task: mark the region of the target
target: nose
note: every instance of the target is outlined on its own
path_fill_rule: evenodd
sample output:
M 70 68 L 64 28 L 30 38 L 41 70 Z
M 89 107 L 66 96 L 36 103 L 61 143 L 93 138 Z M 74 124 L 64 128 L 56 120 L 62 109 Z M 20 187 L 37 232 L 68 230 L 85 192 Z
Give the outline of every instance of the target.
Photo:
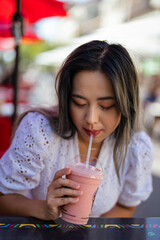
M 99 115 L 98 112 L 95 107 L 89 107 L 91 108 L 87 109 L 86 118 L 87 123 L 93 127 L 94 126 L 92 125 L 97 123 L 99 119 Z

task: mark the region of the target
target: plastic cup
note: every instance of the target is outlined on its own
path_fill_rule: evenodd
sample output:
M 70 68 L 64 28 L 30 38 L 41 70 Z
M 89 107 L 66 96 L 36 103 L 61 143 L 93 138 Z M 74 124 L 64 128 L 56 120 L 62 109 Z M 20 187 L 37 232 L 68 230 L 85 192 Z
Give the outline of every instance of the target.
M 62 219 L 68 222 L 76 224 L 86 224 L 88 221 L 91 210 L 95 196 L 95 194 L 101 181 L 103 178 L 103 173 L 99 163 L 97 159 L 92 157 L 91 156 L 89 165 L 86 169 L 86 165 L 84 161 L 86 160 L 86 156 L 82 155 L 78 155 L 66 166 L 72 169 L 71 174 L 67 175 L 67 178 L 72 180 L 80 184 L 80 188 L 79 190 L 83 191 L 83 195 L 79 196 L 79 201 L 76 203 L 70 203 L 66 205 L 63 206 L 62 211 Z

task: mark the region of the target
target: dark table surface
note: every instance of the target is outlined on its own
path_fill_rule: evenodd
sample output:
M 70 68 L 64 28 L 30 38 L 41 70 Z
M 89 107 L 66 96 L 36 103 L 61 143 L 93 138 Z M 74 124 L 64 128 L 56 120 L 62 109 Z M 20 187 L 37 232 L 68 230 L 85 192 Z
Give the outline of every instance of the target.
M 79 225 L 68 223 L 64 221 L 60 218 L 55 221 L 42 221 L 34 218 L 16 217 L 0 217 L 0 240 L 20 240 L 18 239 L 28 240 L 32 239 L 37 240 L 96 240 L 143 240 L 160 240 L 160 218 L 90 218 L 87 225 Z

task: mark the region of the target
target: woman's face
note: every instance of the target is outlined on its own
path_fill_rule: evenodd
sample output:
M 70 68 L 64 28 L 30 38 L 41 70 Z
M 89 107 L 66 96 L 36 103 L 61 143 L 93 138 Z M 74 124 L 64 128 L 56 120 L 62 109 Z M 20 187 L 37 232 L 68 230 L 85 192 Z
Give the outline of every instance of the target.
M 93 134 L 93 144 L 100 143 L 116 129 L 120 122 L 121 116 L 120 112 L 116 108 L 115 104 L 115 100 L 113 91 L 112 86 L 109 79 L 102 72 L 98 71 L 85 71 L 80 72 L 76 74 L 73 80 L 73 87 L 70 106 L 70 112 L 72 120 L 77 129 L 79 138 L 83 141 L 88 143 L 91 134 Z

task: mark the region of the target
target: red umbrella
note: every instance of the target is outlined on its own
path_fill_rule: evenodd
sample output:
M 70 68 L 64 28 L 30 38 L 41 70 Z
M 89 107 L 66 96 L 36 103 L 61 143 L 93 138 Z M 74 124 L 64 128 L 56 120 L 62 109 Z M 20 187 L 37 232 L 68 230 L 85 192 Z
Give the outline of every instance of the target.
M 56 0 L 21 0 L 21 2 L 19 1 L 16 2 L 16 0 L 1 0 L 0 5 L 0 10 L 1 8 L 0 15 L 0 20 L 4 22 L 9 22 L 11 21 L 13 16 L 18 9 L 17 9 L 17 5 L 19 5 L 18 7 L 20 7 L 20 3 L 21 3 L 21 11 L 20 11 L 25 20 L 30 23 L 34 23 L 39 20 L 43 18 L 57 16 L 66 16 L 66 12 L 64 7 L 64 3 L 60 2 L 59 2 Z
M 1 0 L 0 5 L 0 22 L 5 24 L 9 23 L 11 27 L 11 32 L 15 39 L 15 46 L 16 54 L 15 65 L 13 73 L 12 83 L 14 91 L 14 99 L 13 101 L 14 105 L 13 122 L 16 118 L 17 112 L 17 103 L 18 83 L 19 61 L 19 48 L 22 36 L 24 31 L 23 26 L 23 21 L 27 22 L 28 23 L 34 23 L 39 20 L 43 18 L 56 16 L 60 16 L 62 17 L 67 15 L 65 10 L 64 3 L 60 2 L 56 0 Z

